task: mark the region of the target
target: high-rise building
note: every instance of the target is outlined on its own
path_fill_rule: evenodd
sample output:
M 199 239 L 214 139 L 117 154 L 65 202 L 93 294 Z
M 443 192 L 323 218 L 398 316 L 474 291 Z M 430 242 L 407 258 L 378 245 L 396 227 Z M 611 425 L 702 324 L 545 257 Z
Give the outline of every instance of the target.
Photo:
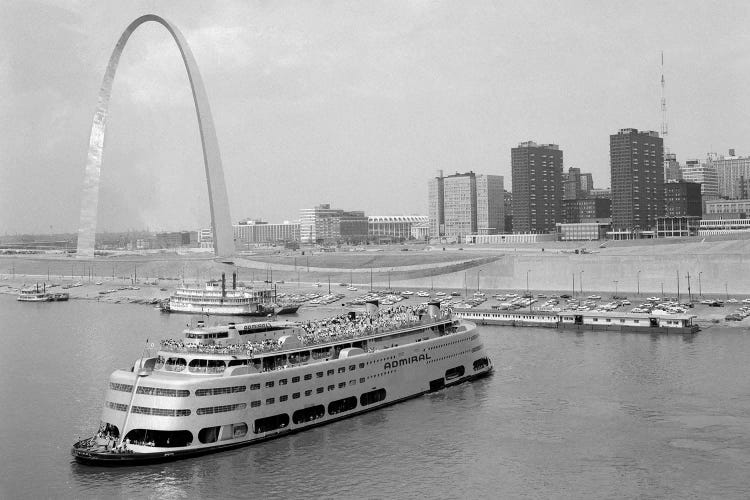
M 591 173 L 580 173 L 580 191 L 583 193 L 588 194 L 594 189 L 593 182 L 593 178 Z
M 681 217 L 686 216 L 701 217 L 702 213 L 701 185 L 696 182 L 669 182 L 664 185 L 665 193 L 664 212 L 664 216 L 669 217 Z
M 710 155 L 707 163 L 713 168 L 717 176 L 718 192 L 719 198 L 730 199 L 743 199 L 750 198 L 750 193 L 747 193 L 748 180 L 750 180 L 750 157 L 735 156 L 734 150 L 730 150 L 730 155 L 726 156 Z
M 444 179 L 442 170 L 438 170 L 438 175 L 428 181 L 428 221 L 430 229 L 430 236 L 436 238 L 444 235 L 445 218 L 444 215 Z
M 681 167 L 679 163 L 676 158 L 676 154 L 672 153 L 665 153 L 664 168 L 665 182 L 676 181 L 682 180 Z
M 503 176 L 478 174 L 476 178 L 477 218 L 477 230 L 478 234 L 499 234 L 503 233 L 505 229 L 504 188 L 504 180 Z
M 657 217 L 663 213 L 664 185 L 663 154 L 663 139 L 654 131 L 640 131 L 627 127 L 610 136 L 610 159 L 612 190 L 612 226 L 615 231 L 638 231 L 650 230 L 655 226 Z
M 579 168 L 574 167 L 570 167 L 567 173 L 563 172 L 562 176 L 563 186 L 563 200 L 574 200 L 580 198 L 581 188 L 581 172 Z
M 363 211 L 346 211 L 339 209 L 331 209 L 329 204 L 322 204 L 312 208 L 300 209 L 300 224 L 299 231 L 301 243 L 314 243 L 346 241 L 352 243 L 361 242 L 367 240 L 368 220 Z
M 460 173 L 444 177 L 444 210 L 445 226 L 444 235 L 448 237 L 461 237 L 471 234 L 477 234 L 477 201 L 476 176 L 474 172 Z
M 504 203 L 504 211 L 505 215 L 504 230 L 505 233 L 513 233 L 512 212 L 512 193 L 504 189 L 503 195 Z
M 563 189 L 562 183 L 563 151 L 555 144 L 537 144 L 531 140 L 511 149 L 513 208 L 513 231 L 520 232 L 554 233 L 556 229 L 555 224 L 561 220 Z
M 699 183 L 701 186 L 701 193 L 703 201 L 711 200 L 715 200 L 719 198 L 718 178 L 713 166 L 707 163 L 702 163 L 696 159 L 688 159 L 682 169 L 682 177 L 684 181 Z

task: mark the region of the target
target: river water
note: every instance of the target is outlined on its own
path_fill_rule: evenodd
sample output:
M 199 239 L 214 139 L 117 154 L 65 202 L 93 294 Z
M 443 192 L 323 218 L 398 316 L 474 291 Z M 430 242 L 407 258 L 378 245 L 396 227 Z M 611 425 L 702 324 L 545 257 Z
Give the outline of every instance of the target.
M 82 466 L 73 461 L 69 451 L 72 442 L 96 430 L 108 377 L 113 368 L 130 366 L 146 342 L 177 336 L 190 316 L 161 314 L 150 307 L 76 300 L 65 303 L 18 303 L 13 296 L 0 295 L 2 334 L 0 394 L 0 498 L 538 498 L 748 498 L 750 487 L 750 336 L 747 328 L 713 328 L 694 335 L 659 335 L 594 332 L 579 333 L 533 328 L 481 327 L 484 342 L 496 368 L 495 375 L 354 418 L 238 450 L 165 464 L 117 469 Z

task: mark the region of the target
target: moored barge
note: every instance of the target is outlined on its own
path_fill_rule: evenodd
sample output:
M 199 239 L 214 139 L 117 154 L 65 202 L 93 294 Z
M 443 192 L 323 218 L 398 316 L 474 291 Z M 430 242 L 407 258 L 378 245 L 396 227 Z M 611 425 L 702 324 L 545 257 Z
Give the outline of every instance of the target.
M 524 327 L 542 327 L 575 330 L 610 331 L 646 333 L 697 333 L 701 328 L 694 322 L 695 315 L 680 314 L 658 315 L 646 313 L 580 311 L 532 311 L 518 310 L 514 311 L 491 309 L 455 309 L 453 313 L 456 317 L 473 321 L 479 324 Z

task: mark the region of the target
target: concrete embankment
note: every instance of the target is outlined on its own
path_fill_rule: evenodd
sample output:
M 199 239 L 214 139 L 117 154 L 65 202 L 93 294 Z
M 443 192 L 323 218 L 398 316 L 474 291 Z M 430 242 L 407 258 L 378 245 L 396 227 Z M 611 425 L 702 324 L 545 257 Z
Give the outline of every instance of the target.
M 578 254 L 552 250 L 529 252 L 509 252 L 498 256 L 497 260 L 465 270 L 428 278 L 417 278 L 407 281 L 413 287 L 437 286 L 448 288 L 469 288 L 525 290 L 528 284 L 530 290 L 572 291 L 574 286 L 576 291 L 633 294 L 640 290 L 640 294 L 677 295 L 678 277 L 680 294 L 687 297 L 689 272 L 691 294 L 736 295 L 750 295 L 750 257 L 748 253 L 748 242 L 721 242 L 721 244 L 689 244 L 654 247 L 603 248 L 592 253 Z

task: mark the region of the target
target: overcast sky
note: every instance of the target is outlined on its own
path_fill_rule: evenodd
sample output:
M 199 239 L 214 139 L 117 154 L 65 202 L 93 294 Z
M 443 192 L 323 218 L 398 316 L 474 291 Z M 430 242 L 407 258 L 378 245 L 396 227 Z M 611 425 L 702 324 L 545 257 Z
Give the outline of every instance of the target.
M 99 88 L 111 52 L 124 27 L 141 14 L 154 13 L 169 19 L 182 31 L 195 56 L 209 96 L 221 151 L 233 222 L 250 217 L 275 222 L 298 219 L 299 209 L 323 203 L 372 215 L 427 214 L 427 180 L 438 170 L 504 175 L 506 189 L 510 190 L 510 149 L 525 140 L 560 144 L 566 164 L 593 173 L 595 187 L 609 187 L 609 135 L 622 128 L 661 130 L 660 51 L 664 50 L 669 132 L 666 145 L 682 161 L 733 148 L 740 154 L 750 154 L 750 77 L 749 2 L 565 1 L 556 2 L 446 1 L 277 2 L 227 1 L 0 1 L 0 233 L 77 231 L 82 183 L 91 123 Z M 113 90 L 102 172 L 98 230 L 152 229 L 167 230 L 208 227 L 210 216 L 196 117 L 186 74 L 174 42 L 162 26 L 150 22 L 135 31 L 121 59 Z

